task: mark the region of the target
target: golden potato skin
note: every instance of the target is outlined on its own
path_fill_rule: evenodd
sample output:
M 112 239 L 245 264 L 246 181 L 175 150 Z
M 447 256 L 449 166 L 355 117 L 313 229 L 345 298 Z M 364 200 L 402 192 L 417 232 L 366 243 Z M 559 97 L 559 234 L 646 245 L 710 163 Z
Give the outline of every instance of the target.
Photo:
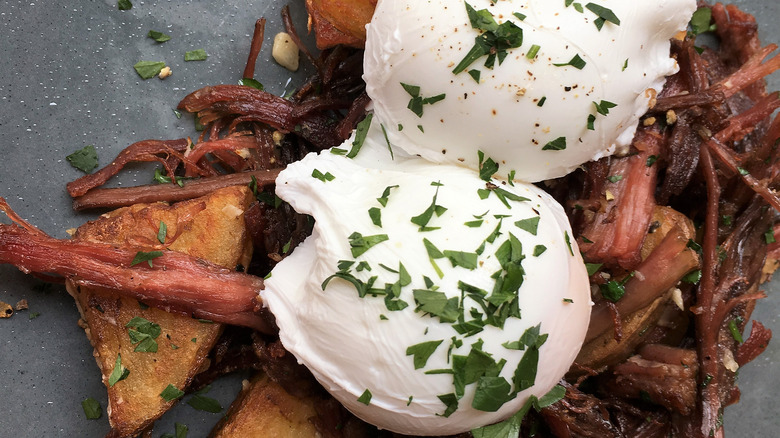
M 263 374 L 258 374 L 249 382 L 245 382 L 245 387 L 231 406 L 225 418 L 211 433 L 210 438 L 276 437 L 274 438 L 312 438 L 318 436 L 314 421 L 317 416 L 313 399 L 296 397 L 289 394 L 279 385 Z
M 318 49 L 323 50 L 340 44 L 360 48 L 364 47 L 366 36 L 365 25 L 370 22 L 376 5 L 376 0 L 307 0 L 306 4 L 309 14 L 309 28 L 315 32 Z
M 175 402 L 167 402 L 158 395 L 170 384 L 184 390 L 196 374 L 208 365 L 207 355 L 222 331 L 222 325 L 197 320 L 188 315 L 170 313 L 160 309 L 140 305 L 136 300 L 124 297 L 112 290 L 79 287 L 69 281 L 68 290 L 75 298 L 82 317 L 80 323 L 85 330 L 94 348 L 94 353 L 108 391 L 108 415 L 112 429 L 108 437 L 134 437 L 171 407 Z M 161 221 L 167 225 L 166 247 L 171 250 L 179 251 L 231 268 L 242 262 L 245 266 L 251 256 L 251 246 L 242 216 L 253 198 L 247 187 L 231 187 L 216 191 L 210 195 L 170 206 L 164 203 L 142 204 L 116 210 L 80 227 L 72 239 L 118 245 L 129 244 L 157 249 L 161 246 L 157 236 Z M 125 325 L 136 315 L 160 325 L 162 332 L 156 340 L 159 350 L 155 353 L 135 352 Z M 109 387 L 108 378 L 113 370 L 118 353 L 122 363 L 130 372 L 126 379 Z

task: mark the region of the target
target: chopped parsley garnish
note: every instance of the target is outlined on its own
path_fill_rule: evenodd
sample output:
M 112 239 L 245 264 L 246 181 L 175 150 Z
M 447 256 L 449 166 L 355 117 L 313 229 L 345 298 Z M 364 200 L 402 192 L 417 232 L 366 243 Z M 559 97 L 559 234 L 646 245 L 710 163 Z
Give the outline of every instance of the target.
M 764 237 L 765 241 L 767 244 L 771 244 L 776 242 L 776 239 L 774 233 L 774 231 L 771 227 L 769 230 L 764 233 Z
M 133 317 L 125 326 L 128 330 L 128 334 L 133 345 L 138 344 L 134 351 L 139 352 L 148 352 L 152 353 L 157 352 L 158 346 L 156 339 L 161 333 L 161 327 L 157 324 L 145 319 L 141 317 Z
M 311 176 L 323 182 L 326 182 L 333 181 L 336 177 L 329 172 L 323 173 L 317 169 L 313 169 L 312 174 Z
M 528 17 L 526 15 L 518 12 L 516 12 L 512 14 L 520 20 L 523 21 Z
M 601 30 L 603 26 L 606 22 L 610 22 L 616 25 L 620 25 L 621 21 L 614 13 L 611 9 L 602 6 L 594 3 L 589 3 L 585 5 L 587 9 L 594 13 L 599 17 L 594 22 L 598 30 Z
M 357 401 L 366 405 L 369 405 L 372 398 L 372 394 L 371 393 L 367 388 L 363 393 L 357 400 Z
M 165 66 L 165 62 L 147 61 L 139 61 L 133 66 L 138 75 L 144 80 L 152 78 L 159 74 Z
M 686 275 L 680 280 L 683 282 L 693 284 L 698 284 L 701 279 L 702 275 L 702 271 L 700 270 L 695 270 Z
M 489 157 L 485 160 L 484 152 L 478 150 L 479 170 L 480 170 L 479 175 L 481 180 L 489 182 L 494 174 L 498 172 L 499 168 L 499 164 Z
M 432 243 L 427 239 L 423 238 L 423 243 L 426 249 L 430 262 L 433 267 L 439 278 L 443 278 L 443 273 L 434 260 L 444 258 L 444 254 Z
M 509 20 L 499 25 L 491 13 L 486 9 L 477 11 L 469 4 L 465 3 L 466 10 L 472 27 L 483 32 L 475 38 L 474 46 L 453 70 L 456 75 L 464 71 L 472 64 L 482 57 L 487 56 L 484 66 L 489 69 L 493 68 L 497 59 L 499 66 L 508 55 L 508 49 L 520 47 L 523 42 L 523 30 Z
M 624 179 L 622 175 L 613 175 L 606 178 L 611 183 L 616 183 Z
M 609 110 L 616 107 L 618 105 L 616 104 L 605 100 L 601 100 L 600 103 L 593 102 L 594 105 L 597 112 L 602 115 L 606 117 L 609 113 Z
M 539 222 L 540 222 L 540 216 L 536 216 L 531 218 L 520 220 L 515 222 L 515 225 L 519 228 L 526 231 L 531 234 L 535 236 L 537 235 Z
M 131 263 L 131 267 L 144 262 L 147 262 L 150 268 L 153 268 L 153 259 L 163 256 L 163 251 L 154 251 L 148 252 L 138 251 L 135 256 Z
M 656 155 L 652 155 L 648 157 L 646 163 L 646 167 L 650 167 L 654 165 L 657 161 L 658 160 L 658 156 Z
M 220 413 L 223 409 L 220 403 L 216 400 L 212 398 L 204 396 L 203 394 L 207 389 L 196 392 L 187 402 L 187 404 L 197 410 L 203 411 L 211 413 Z
M 185 56 L 184 61 L 202 61 L 206 60 L 208 56 L 204 49 L 198 49 L 194 50 L 185 52 Z
M 392 185 L 394 186 L 390 186 L 386 187 L 382 194 L 380 198 L 377 198 L 377 201 L 384 207 L 386 207 L 392 189 L 399 188 L 399 186 L 397 185 Z
M 374 246 L 382 242 L 389 240 L 389 237 L 385 234 L 365 236 L 358 232 L 354 232 L 349 236 L 349 240 L 352 256 L 357 257 L 363 254 Z
M 153 178 L 155 182 L 162 184 L 169 184 L 173 183 L 173 179 L 169 176 L 163 175 L 162 171 L 158 168 L 159 169 L 155 169 L 154 177 Z M 185 177 L 177 176 L 175 179 L 176 184 L 181 187 L 185 186 L 184 185 L 184 181 L 190 179 L 194 179 L 191 177 Z
M 596 116 L 592 114 L 590 114 L 588 115 L 587 124 L 587 129 L 593 131 L 595 130 L 595 126 Z
M 121 354 L 118 354 L 115 363 L 114 367 L 108 379 L 109 386 L 112 387 L 118 382 L 127 378 L 130 372 L 127 368 L 122 365 L 121 360 Z
M 625 71 L 628 67 L 629 61 L 628 57 L 624 62 L 623 66 L 622 67 L 622 71 Z
M 717 26 L 712 21 L 712 10 L 708 7 L 701 7 L 694 12 L 690 22 L 691 34 L 695 36 L 703 33 L 716 31 Z
M 180 390 L 171 384 L 169 384 L 160 394 L 159 393 L 160 397 L 169 402 L 177 399 L 183 396 L 184 392 Z
M 129 0 L 118 0 L 117 3 L 117 8 L 120 10 L 128 10 L 132 9 L 133 5 L 131 1 Z
M 565 231 L 564 235 L 565 241 L 569 250 L 571 256 L 574 256 L 573 247 L 572 249 L 571 239 L 568 233 L 568 231 Z
M 614 303 L 620 300 L 626 293 L 625 284 L 634 276 L 633 272 L 620 281 L 610 280 L 606 284 L 600 285 L 600 290 L 603 297 L 608 300 Z
M 437 397 L 446 407 L 445 411 L 441 415 L 446 418 L 447 418 L 458 409 L 458 398 L 455 394 L 451 393 L 451 394 L 438 395 Z
M 537 105 L 538 107 L 542 107 L 545 103 L 547 98 L 545 97 L 547 96 L 543 96 L 538 102 Z
M 578 55 L 580 54 L 575 54 L 573 58 L 569 61 L 565 63 L 561 63 L 553 64 L 554 66 L 559 67 L 571 66 L 579 70 L 581 70 L 585 67 L 587 63 Z
M 417 310 L 438 318 L 443 323 L 453 323 L 457 321 L 459 314 L 459 301 L 457 297 L 447 298 L 445 293 L 431 290 L 415 289 L 413 293 L 414 298 L 418 306 Z
M 102 414 L 102 409 L 99 402 L 93 398 L 89 397 L 81 402 L 82 408 L 84 412 L 87 419 L 91 420 L 95 420 L 101 418 Z
M 741 344 L 745 342 L 742 335 L 737 325 L 737 321 L 733 319 L 729 321 L 728 326 L 730 332 L 735 341 L 736 341 Z
M 529 59 L 534 59 L 537 55 L 541 47 L 538 45 L 532 45 L 528 52 L 525 56 Z
M 413 360 L 415 369 L 420 369 L 426 366 L 427 361 L 430 357 L 442 343 L 444 341 L 442 340 L 426 342 L 411 346 L 406 349 L 406 356 L 413 356 Z
M 347 155 L 346 154 L 347 158 L 355 158 L 361 149 L 366 138 L 373 118 L 373 114 L 369 113 L 362 121 L 358 123 L 355 133 L 355 139 L 353 140 L 351 149 Z
M 589 277 L 594 275 L 603 265 L 604 264 L 598 263 L 585 263 L 586 269 Z
M 264 88 L 263 84 L 256 80 L 252 78 L 243 78 L 238 81 L 239 86 L 240 85 L 246 86 L 257 89 L 264 92 Z
M 429 227 L 428 225 L 434 214 L 438 217 L 445 213 L 448 209 L 437 204 L 438 191 L 441 186 L 441 183 L 431 183 L 436 186 L 436 189 L 432 201 L 428 208 L 420 214 L 411 218 L 410 221 L 420 227 L 419 232 L 432 231 L 440 228 L 438 227 Z
M 472 69 L 468 71 L 468 73 L 472 78 L 475 82 L 479 83 L 481 78 L 481 71 L 476 69 Z
M 158 241 L 162 244 L 165 244 L 166 239 L 167 235 L 167 225 L 162 221 L 160 221 L 160 224 L 157 236 Z
M 384 124 L 380 124 L 381 129 L 389 151 L 391 158 L 391 160 L 394 160 L 394 153 L 385 127 Z
M 427 98 L 423 98 L 420 94 L 421 88 L 418 86 L 401 83 L 401 85 L 404 89 L 411 97 L 407 107 L 411 111 L 421 118 L 424 113 L 424 105 L 432 105 L 446 98 L 446 94 L 441 94 Z
M 543 245 L 536 245 L 534 248 L 533 255 L 534 257 L 538 257 L 544 253 L 547 249 L 547 247 Z
M 456 251 L 444 250 L 443 253 L 444 256 L 449 259 L 453 267 L 462 267 L 471 270 L 473 270 L 477 268 L 478 253 L 471 253 Z
M 547 394 L 539 399 L 532 394 L 526 402 L 518 412 L 508 419 L 502 422 L 479 428 L 471 431 L 474 438 L 506 438 L 518 436 L 523 419 L 530 410 L 533 407 L 537 412 L 563 399 L 566 393 L 566 389 L 562 385 L 557 385 Z
M 85 173 L 89 173 L 93 170 L 98 167 L 98 158 L 96 150 L 93 145 L 88 145 L 83 148 L 67 156 L 66 159 L 71 165 L 73 167 Z
M 161 32 L 153 30 L 150 30 L 147 35 L 147 37 L 155 40 L 156 42 L 161 43 L 165 42 L 170 40 L 172 38 L 170 36 Z
M 543 150 L 554 150 L 556 151 L 561 150 L 565 150 L 567 146 L 565 137 L 560 137 L 556 139 L 547 143 L 542 149 Z
M 369 216 L 373 224 L 377 226 L 378 227 L 382 228 L 381 214 L 381 210 L 377 207 L 373 207 L 368 210 L 368 212 Z

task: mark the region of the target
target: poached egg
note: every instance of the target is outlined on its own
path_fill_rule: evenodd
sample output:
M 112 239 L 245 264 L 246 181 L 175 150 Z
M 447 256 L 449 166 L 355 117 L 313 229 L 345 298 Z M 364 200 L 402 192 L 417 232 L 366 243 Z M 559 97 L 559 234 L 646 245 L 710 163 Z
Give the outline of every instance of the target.
M 566 215 L 556 201 L 534 185 L 500 183 L 461 166 L 435 164 L 392 148 L 393 158 L 376 120 L 356 157 L 345 156 L 353 145 L 308 156 L 284 169 L 277 181 L 277 193 L 298 211 L 315 217 L 313 234 L 275 268 L 261 297 L 276 317 L 283 346 L 307 366 L 328 391 L 357 416 L 381 428 L 409 435 L 449 435 L 504 420 L 520 409 L 531 394 L 541 398 L 560 380 L 578 353 L 588 326 L 591 304 L 587 272 L 575 244 Z
M 676 61 L 670 57 L 670 38 L 686 28 L 697 2 L 690 0 L 663 0 L 643 1 L 603 0 L 593 3 L 572 3 L 567 8 L 563 0 L 468 0 L 380 0 L 368 30 L 364 66 L 367 93 L 372 99 L 376 117 L 386 127 L 390 143 L 433 162 L 463 165 L 477 170 L 477 149 L 503 165 L 505 178 L 511 173 L 515 179 L 533 182 L 564 176 L 583 163 L 626 149 L 631 144 L 639 118 L 646 112 L 665 83 L 665 77 L 677 72 Z M 478 54 L 494 50 L 495 57 Z

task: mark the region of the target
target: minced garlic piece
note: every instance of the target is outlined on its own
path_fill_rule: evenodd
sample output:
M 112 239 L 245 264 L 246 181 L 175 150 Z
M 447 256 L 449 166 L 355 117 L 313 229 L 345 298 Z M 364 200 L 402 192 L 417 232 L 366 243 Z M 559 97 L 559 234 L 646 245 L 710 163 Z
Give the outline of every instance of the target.
M 171 76 L 172 72 L 171 68 L 167 66 L 163 68 L 162 69 L 158 75 L 158 77 L 162 80 L 170 76 Z
M 275 36 L 273 45 L 272 54 L 275 61 L 284 67 L 291 71 L 297 71 L 299 67 L 299 50 L 297 46 L 293 41 L 290 35 L 284 32 L 280 32 Z

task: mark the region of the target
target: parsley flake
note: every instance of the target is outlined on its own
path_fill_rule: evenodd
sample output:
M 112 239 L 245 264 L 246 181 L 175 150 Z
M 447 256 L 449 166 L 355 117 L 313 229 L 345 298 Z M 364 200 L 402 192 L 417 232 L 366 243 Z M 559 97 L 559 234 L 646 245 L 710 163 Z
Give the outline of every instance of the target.
M 363 254 L 376 245 L 382 242 L 389 240 L 389 237 L 385 234 L 365 236 L 358 232 L 354 232 L 349 236 L 349 240 L 352 256 L 357 257 Z
M 208 56 L 204 49 L 198 49 L 194 50 L 185 52 L 185 56 L 184 61 L 205 61 L 208 57 Z
M 478 11 L 465 2 L 466 9 L 472 27 L 483 32 L 477 36 L 473 47 L 452 71 L 456 75 L 464 71 L 472 64 L 482 57 L 487 56 L 484 66 L 489 69 L 493 68 L 497 59 L 499 66 L 508 55 L 508 49 L 520 47 L 523 42 L 523 29 L 509 20 L 499 25 L 491 13 L 486 8 Z
M 406 356 L 413 356 L 413 360 L 415 369 L 420 369 L 424 367 L 430 357 L 442 343 L 444 341 L 442 340 L 426 342 L 411 346 L 406 349 Z
M 154 77 L 158 75 L 165 66 L 165 62 L 147 61 L 139 61 L 133 66 L 136 72 L 142 79 L 146 80 Z
M 554 66 L 559 67 L 571 66 L 581 71 L 586 65 L 586 61 L 581 58 L 579 54 L 575 54 L 573 58 L 569 61 L 565 63 L 561 63 L 553 64 Z
M 144 262 L 147 262 L 150 268 L 153 268 L 153 259 L 163 256 L 163 251 L 154 251 L 148 252 L 138 251 L 135 256 L 131 263 L 131 267 Z
M 80 170 L 85 173 L 89 173 L 93 170 L 98 167 L 98 158 L 96 150 L 93 145 L 88 145 L 83 148 L 74 152 L 66 157 L 67 161 L 75 168 Z
M 326 182 L 333 181 L 336 177 L 329 172 L 323 173 L 317 169 L 313 169 L 312 174 L 311 176 L 323 182 Z
M 421 118 L 424 113 L 424 105 L 432 105 L 446 98 L 446 94 L 441 94 L 427 98 L 423 98 L 420 94 L 421 88 L 418 86 L 401 83 L 401 85 L 404 89 L 411 97 L 407 107 L 411 111 Z
M 161 32 L 153 30 L 149 30 L 147 37 L 155 40 L 156 42 L 161 43 L 165 42 L 170 40 L 172 38 L 170 36 Z
M 91 420 L 95 420 L 101 418 L 102 414 L 102 409 L 99 402 L 93 398 L 89 397 L 81 402 L 82 408 L 84 412 L 87 419 Z
M 366 138 L 373 118 L 373 114 L 369 113 L 362 121 L 358 123 L 355 133 L 355 139 L 353 140 L 351 149 L 347 155 L 346 154 L 347 158 L 355 158 L 361 149 Z
M 556 139 L 547 143 L 541 150 L 552 150 L 556 151 L 561 150 L 565 150 L 567 146 L 565 137 L 560 137 Z
M 371 393 L 367 388 L 363 393 L 357 400 L 359 402 L 364 404 L 368 406 L 369 405 L 372 398 L 372 394 Z
M 594 21 L 594 23 L 599 31 L 607 21 L 616 25 L 622 24 L 620 20 L 611 9 L 602 6 L 594 3 L 589 3 L 585 5 L 585 8 L 596 14 L 599 18 Z
M 122 365 L 121 360 L 121 354 L 118 354 L 115 363 L 114 367 L 108 379 L 109 386 L 112 387 L 118 382 L 127 378 L 130 372 L 127 368 Z
M 539 222 L 540 222 L 540 216 L 536 216 L 531 218 L 520 220 L 515 222 L 515 225 L 519 228 L 526 231 L 531 234 L 535 236 L 537 235 Z
M 180 390 L 171 384 L 170 384 L 158 395 L 163 399 L 168 402 L 175 400 L 183 396 L 184 392 Z

